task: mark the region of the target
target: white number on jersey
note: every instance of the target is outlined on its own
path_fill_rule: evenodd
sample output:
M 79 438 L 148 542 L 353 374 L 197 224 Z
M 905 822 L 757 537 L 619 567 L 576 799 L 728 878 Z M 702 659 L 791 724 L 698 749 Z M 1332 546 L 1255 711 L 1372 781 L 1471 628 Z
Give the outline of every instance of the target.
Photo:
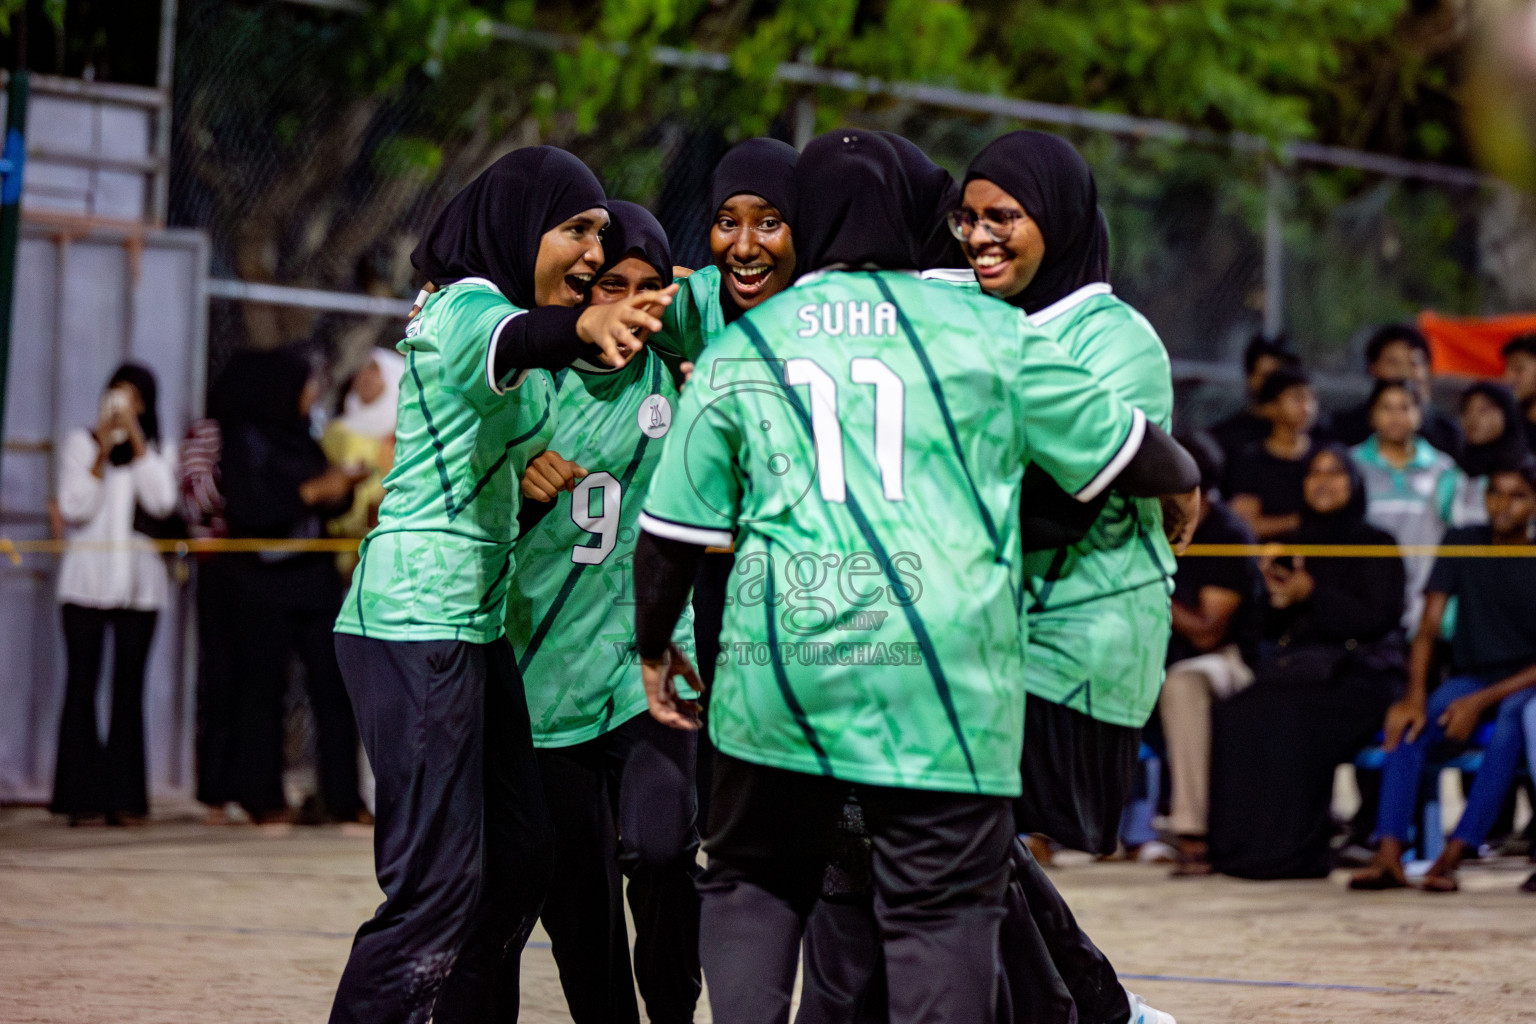
M 880 471 L 883 494 L 888 501 L 904 500 L 904 383 L 892 368 L 878 358 L 858 357 L 850 362 L 850 379 L 855 383 L 872 385 L 875 389 L 874 435 L 876 463 Z M 846 502 L 846 485 L 843 452 L 842 426 L 838 417 L 837 384 L 814 360 L 793 357 L 786 362 L 786 381 L 790 386 L 809 385 L 811 401 L 811 425 L 818 467 L 819 490 L 823 500 L 840 503 Z
M 581 480 L 571 493 L 570 515 L 572 520 L 579 528 L 597 535 L 598 546 L 576 545 L 571 552 L 572 561 L 577 564 L 593 565 L 602 563 L 615 548 L 619 526 L 622 495 L 620 482 L 607 472 L 601 471 L 590 474 Z M 591 514 L 592 493 L 595 488 L 599 492 L 600 514 Z

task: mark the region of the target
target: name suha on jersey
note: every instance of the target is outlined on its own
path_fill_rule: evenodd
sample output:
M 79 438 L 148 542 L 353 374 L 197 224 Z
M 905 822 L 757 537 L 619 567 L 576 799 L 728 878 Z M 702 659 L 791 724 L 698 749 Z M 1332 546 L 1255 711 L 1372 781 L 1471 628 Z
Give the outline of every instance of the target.
M 861 337 L 894 337 L 898 330 L 897 307 L 888 300 L 874 303 L 867 301 L 836 301 L 804 304 L 798 308 L 797 315 L 802 325 L 797 333 L 800 338 L 809 338 L 819 335 Z

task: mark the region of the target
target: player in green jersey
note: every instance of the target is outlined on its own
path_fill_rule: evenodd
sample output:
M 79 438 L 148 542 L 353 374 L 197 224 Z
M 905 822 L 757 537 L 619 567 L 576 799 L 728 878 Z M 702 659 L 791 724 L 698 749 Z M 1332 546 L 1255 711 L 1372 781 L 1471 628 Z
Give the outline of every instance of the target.
M 786 143 L 770 138 L 753 138 L 738 144 L 721 159 L 713 173 L 709 198 L 712 215 L 709 237 L 712 264 L 683 278 L 677 300 L 663 312 L 664 329 L 650 344 L 690 362 L 697 360 L 707 344 L 744 313 L 782 291 L 793 279 L 796 256 L 788 215 L 793 197 L 793 171 L 799 153 Z M 721 655 L 720 632 L 735 558 L 727 551 L 708 552 L 700 565 L 693 598 L 696 662 L 706 687 L 713 679 Z M 707 821 L 713 749 L 706 730 L 700 734 L 696 771 L 700 820 Z
M 518 571 L 511 580 L 506 611 L 507 632 L 526 691 L 543 785 L 555 831 L 556 861 L 541 915 L 575 1024 L 637 1023 L 636 982 L 652 1022 L 691 1022 L 701 985 L 697 946 L 695 734 L 665 728 L 649 715 L 635 650 L 632 563 L 638 515 L 678 401 L 681 376 L 677 363 L 650 346 L 620 370 L 581 360 L 557 375 L 558 424 L 546 451 L 532 461 L 523 477 L 523 529 L 514 549 Z M 673 266 L 665 232 L 649 212 L 633 203 L 609 201 L 610 224 L 603 238 L 605 262 L 592 284 L 591 303 L 606 304 L 670 286 Z M 637 928 L 633 973 L 625 918 L 623 875 Z M 679 623 L 684 646 L 691 647 L 692 619 Z
M 739 574 L 755 576 L 755 599 L 728 607 L 724 635 L 732 651 L 711 699 L 711 730 L 718 749 L 700 940 L 716 1018 L 738 1022 L 786 1020 L 802 923 L 820 890 L 830 830 L 853 783 L 874 837 L 877 905 L 888 962 L 891 1020 L 988 1020 L 994 1011 L 998 930 L 1022 734 L 1023 625 L 1018 612 L 1017 492 L 1026 461 L 1037 460 L 1086 501 L 1114 482 L 1132 493 L 1161 493 L 1170 477 L 1195 479 L 1193 461 L 1139 413 L 1102 389 L 1016 311 L 905 271 L 917 262 L 911 195 L 891 145 L 872 133 L 842 132 L 813 141 L 797 164 L 797 244 L 810 274 L 733 325 L 710 347 L 693 376 L 646 503 L 637 553 L 637 642 L 653 714 L 670 725 L 693 727 L 692 705 L 678 698 L 666 649 L 704 546 L 736 541 Z
M 608 220 L 601 185 L 578 159 L 556 148 L 534 147 L 506 154 L 447 204 L 412 255 L 415 266 L 436 287 L 398 345 L 408 364 L 401 388 L 395 459 L 376 527 L 365 540 L 336 632 L 337 654 L 376 779 L 375 861 L 385 901 L 357 935 L 334 1002 L 331 1021 L 376 1024 L 477 1021 L 516 1017 L 518 957 L 537 914 L 551 858 L 550 829 L 533 753 L 527 707 L 502 622 L 518 500 L 517 479 L 555 427 L 554 383 L 548 371 L 581 359 L 621 368 L 642 345 L 632 331 L 660 329 L 652 313 L 671 299 L 668 292 L 647 293 L 614 305 L 575 309 L 602 258 L 599 237 Z
M 1085 514 L 1069 510 L 1066 532 L 1036 516 L 1025 521 L 1026 606 L 1029 636 L 1022 796 L 1016 808 L 1020 831 L 1044 833 L 1076 848 L 1111 853 L 1140 744 L 1140 731 L 1157 700 L 1169 631 L 1169 599 L 1175 565 L 1158 500 L 1110 491 L 1102 507 Z M 975 158 L 967 173 L 961 206 L 949 218 L 983 289 L 1023 311 L 1100 383 L 1164 428 L 1170 427 L 1173 397 L 1169 360 L 1161 341 L 1143 316 L 1114 296 L 1108 282 L 1108 239 L 1091 170 L 1069 142 L 1047 133 L 1020 131 L 996 139 Z M 1107 1024 L 1126 1020 L 1159 1020 L 1158 1014 L 1120 986 L 1111 965 L 1075 925 L 1064 903 L 1037 867 L 1016 852 L 1016 873 L 1070 998 L 1029 973 L 1039 963 L 1010 962 L 1021 1010 L 1038 1020 L 1064 1020 L 1072 1003 L 1082 1024 Z M 1023 500 L 1038 509 L 1074 507 L 1043 472 L 1027 473 Z

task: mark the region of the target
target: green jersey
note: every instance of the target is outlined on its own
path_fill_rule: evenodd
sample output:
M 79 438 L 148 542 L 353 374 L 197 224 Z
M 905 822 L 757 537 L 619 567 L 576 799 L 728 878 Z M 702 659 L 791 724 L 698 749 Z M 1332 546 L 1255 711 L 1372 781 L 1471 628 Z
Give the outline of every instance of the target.
M 1139 727 L 1145 724 L 1160 691 L 1169 627 L 1169 599 L 1176 562 L 1164 534 L 1159 501 L 1113 494 L 1083 540 L 1063 549 L 1030 553 L 1024 560 L 1031 641 L 1026 686 L 1030 693 L 1112 724 Z M 1030 316 L 1030 323 L 1051 337 L 1103 385 L 1166 430 L 1171 424 L 1173 396 L 1169 358 L 1154 329 L 1139 313 L 1113 295 L 1107 283 L 1087 286 Z
M 1145 418 L 1099 386 L 1018 311 L 988 298 L 897 272 L 835 272 L 810 276 L 742 317 L 711 343 L 686 390 L 642 514 L 640 526 L 655 535 L 698 544 L 736 546 L 734 600 L 725 611 L 722 664 L 710 705 L 710 737 L 721 750 L 743 760 L 868 784 L 1004 795 L 1018 794 L 1023 715 L 1024 628 L 1019 609 L 1018 500 L 1024 464 L 1034 459 L 1084 501 L 1100 492 L 1139 448 Z
M 338 632 L 394 640 L 458 640 L 482 644 L 501 637 L 520 497 L 519 482 L 530 456 L 544 449 L 556 423 L 554 381 L 545 370 L 527 371 L 512 379 L 496 379 L 493 360 L 495 338 L 506 324 L 522 313 L 487 280 L 472 278 L 451 284 L 430 296 L 398 347 L 408 363 L 400 387 L 394 466 L 385 479 L 378 524 L 363 541 L 349 593 L 335 627 Z
M 589 471 L 572 492 L 562 492 L 551 510 L 518 539 L 514 549 L 517 569 L 507 597 L 506 630 L 524 680 L 536 747 L 562 747 L 588 741 L 648 710 L 634 642 L 633 558 L 640 507 L 671 425 L 679 393 L 672 370 L 650 347 L 619 371 L 578 362 L 557 376 L 558 427 L 547 448 Z M 686 650 L 692 648 L 692 614 L 679 623 L 678 644 Z
M 714 266 L 708 266 L 678 280 L 679 291 L 662 315 L 663 330 L 651 339 L 651 347 L 690 361 L 696 361 L 709 341 L 723 332 L 726 326 L 720 295 L 722 286 L 720 270 Z

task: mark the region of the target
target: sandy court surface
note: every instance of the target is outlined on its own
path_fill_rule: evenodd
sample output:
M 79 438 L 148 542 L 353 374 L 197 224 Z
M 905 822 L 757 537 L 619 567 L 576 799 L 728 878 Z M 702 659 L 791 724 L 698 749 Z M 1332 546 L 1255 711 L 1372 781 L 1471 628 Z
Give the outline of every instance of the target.
M 34 810 L 0 811 L 0 1020 L 7 1024 L 206 1024 L 323 1022 L 354 928 L 378 903 L 366 831 L 322 828 L 269 837 L 251 828 L 160 822 L 141 830 L 69 829 Z M 1128 976 L 1130 986 L 1186 1024 L 1232 1024 L 1245 1021 L 1368 1024 L 1536 1020 L 1536 898 L 1516 892 L 1527 865 L 1513 862 L 1466 871 L 1463 894 L 1443 898 L 1418 893 L 1350 894 L 1335 882 L 1247 883 L 1224 879 L 1168 880 L 1160 867 L 1093 863 L 1052 870 L 1088 930 Z M 539 932 L 523 960 L 523 1020 L 537 1024 L 569 1022 L 545 937 Z

